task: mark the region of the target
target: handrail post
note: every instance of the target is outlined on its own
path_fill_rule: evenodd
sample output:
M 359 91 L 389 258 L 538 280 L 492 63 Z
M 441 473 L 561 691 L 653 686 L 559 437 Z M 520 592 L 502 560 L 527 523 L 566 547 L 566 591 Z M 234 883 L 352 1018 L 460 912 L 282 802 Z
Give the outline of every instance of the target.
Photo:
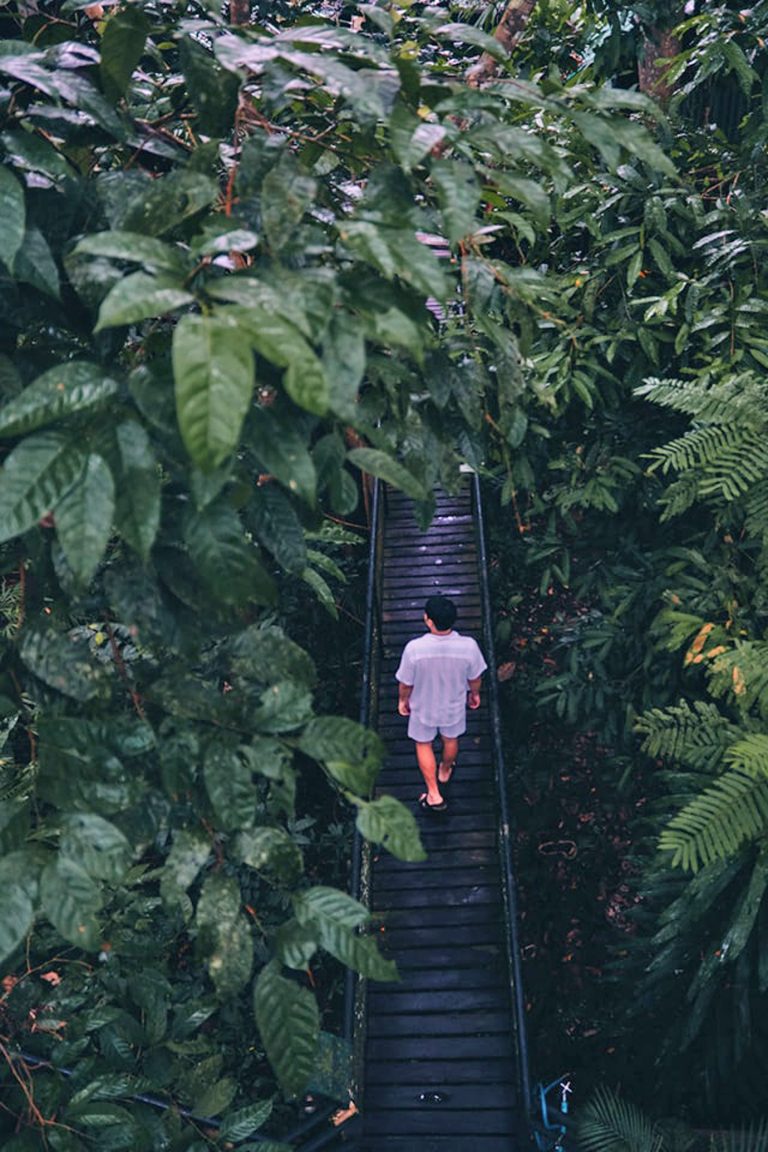
M 475 471 L 473 482 L 484 648 L 489 668 L 487 689 L 489 705 L 493 754 L 500 811 L 499 840 L 504 898 L 509 929 L 507 936 L 508 957 L 513 986 L 511 990 L 517 1047 L 518 1069 L 521 1093 L 524 1101 L 526 1126 L 530 1131 L 531 1089 L 521 959 L 518 934 L 518 916 L 517 893 L 511 859 L 511 823 L 509 797 L 504 761 L 500 719 L 499 700 L 489 587 L 487 554 L 480 479 Z

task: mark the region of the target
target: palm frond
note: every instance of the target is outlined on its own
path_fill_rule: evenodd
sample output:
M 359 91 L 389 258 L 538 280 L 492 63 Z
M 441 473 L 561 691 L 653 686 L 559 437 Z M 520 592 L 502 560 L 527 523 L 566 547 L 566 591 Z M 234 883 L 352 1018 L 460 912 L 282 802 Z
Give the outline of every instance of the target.
M 576 1134 L 580 1152 L 661 1152 L 663 1139 L 660 1131 L 651 1119 L 632 1103 L 624 1100 L 609 1088 L 599 1087 L 586 1105 L 577 1123 Z
M 709 1152 L 768 1152 L 768 1118 L 765 1118 L 745 1129 L 720 1132 L 714 1134 L 710 1137 Z

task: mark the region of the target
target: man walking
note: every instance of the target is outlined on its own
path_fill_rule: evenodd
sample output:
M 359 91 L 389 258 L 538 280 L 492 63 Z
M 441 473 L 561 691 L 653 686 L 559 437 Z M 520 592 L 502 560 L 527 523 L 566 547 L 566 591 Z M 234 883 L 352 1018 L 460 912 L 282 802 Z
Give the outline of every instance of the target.
M 476 710 L 480 705 L 480 688 L 482 675 L 487 665 L 475 640 L 452 629 L 458 613 L 455 604 L 446 597 L 438 594 L 427 599 L 423 618 L 429 632 L 405 644 L 396 676 L 399 683 L 398 708 L 400 715 L 408 717 L 408 736 L 415 741 L 417 762 L 427 790 L 418 798 L 422 810 L 442 813 L 448 807 L 442 791 L 452 778 L 458 753 L 458 738 L 466 731 L 466 706 Z M 438 765 L 433 748 L 433 741 L 439 731 L 442 739 L 442 754 Z

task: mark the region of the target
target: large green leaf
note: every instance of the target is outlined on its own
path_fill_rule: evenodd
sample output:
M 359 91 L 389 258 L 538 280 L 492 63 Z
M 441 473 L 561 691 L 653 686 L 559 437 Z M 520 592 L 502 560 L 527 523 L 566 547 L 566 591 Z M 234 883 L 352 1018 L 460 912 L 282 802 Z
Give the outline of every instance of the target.
M 184 895 L 195 880 L 211 854 L 211 837 L 201 830 L 181 828 L 174 831 L 172 844 L 164 865 L 160 885 L 163 898 L 168 904 L 175 904 Z
M 21 442 L 6 459 L 0 477 L 0 542 L 24 533 L 53 511 L 82 474 L 87 458 L 80 446 L 59 432 L 43 432 L 31 436 Z
M 325 886 L 316 886 L 296 894 L 293 899 L 294 912 L 299 925 L 316 929 L 321 946 L 342 962 L 366 977 L 381 980 L 397 980 L 396 964 L 382 957 L 373 938 L 360 935 L 354 930 L 368 920 L 368 912 L 366 908 L 347 894 Z
M 0 436 L 19 436 L 74 414 L 104 409 L 118 394 L 118 383 L 107 375 L 99 365 L 86 361 L 70 361 L 46 371 L 0 410 Z
M 282 883 L 290 887 L 295 884 L 303 870 L 303 861 L 300 848 L 288 833 L 276 827 L 264 826 L 247 829 L 241 832 L 238 838 L 236 847 L 237 855 L 248 866 L 260 871 L 264 870 L 273 874 Z
M 246 1139 L 254 1132 L 261 1128 L 269 1117 L 272 1111 L 273 1105 L 271 1099 L 242 1108 L 228 1114 L 223 1122 L 220 1130 L 219 1137 L 222 1141 L 232 1141 L 237 1143 Z
M 305 568 L 307 551 L 303 527 L 291 502 L 285 493 L 274 484 L 262 485 L 256 492 L 251 507 L 250 523 L 261 544 L 269 551 L 286 571 L 297 574 Z
M 79 865 L 93 878 L 119 884 L 131 861 L 132 851 L 129 841 L 116 826 L 97 814 L 82 812 L 66 816 L 61 822 L 60 851 L 63 857 L 71 860 Z
M 249 343 L 235 321 L 220 313 L 216 316 L 189 315 L 182 318 L 175 330 L 173 340 L 173 361 L 178 422 L 185 445 L 192 459 L 204 470 L 212 470 L 235 450 L 239 441 L 244 418 L 251 402 L 254 383 L 253 357 Z
M 287 414 L 278 414 L 269 408 L 257 408 L 252 415 L 252 441 L 254 450 L 265 470 L 275 476 L 279 482 L 311 505 L 315 503 L 317 478 L 315 468 L 305 438 L 291 421 Z
M 19 651 L 22 659 L 28 668 L 47 685 L 70 697 L 81 702 L 106 697 L 109 693 L 109 683 L 104 669 L 91 658 L 87 643 L 80 637 L 58 633 L 51 627 L 40 626 L 24 634 Z
M 300 739 L 300 748 L 309 756 L 324 763 L 332 776 L 344 787 L 363 797 L 369 796 L 383 761 L 384 747 L 376 733 L 345 717 L 326 716 L 314 718 L 305 728 Z
M 270 1062 L 285 1093 L 290 1096 L 297 1096 L 302 1092 L 311 1074 L 317 1048 L 320 1024 L 318 1007 L 312 994 L 292 980 L 287 979 L 280 974 L 279 965 L 273 960 L 261 972 L 254 988 L 254 1011 L 257 1024 Z
M 257 549 L 246 536 L 237 513 L 227 501 L 221 499 L 199 512 L 190 513 L 186 518 L 184 538 L 198 574 L 201 579 L 223 604 L 241 605 L 249 602 L 270 603 L 275 599 L 275 588 L 272 579 L 260 562 Z
M 262 694 L 260 707 L 251 713 L 251 721 L 258 732 L 277 733 L 291 732 L 305 724 L 312 714 L 312 693 L 303 685 L 290 680 L 283 680 L 273 684 Z
M 133 73 L 143 54 L 150 23 L 144 12 L 136 6 L 112 10 L 105 19 L 101 37 L 101 52 L 100 73 L 105 94 L 114 101 L 125 93 Z
M 199 131 L 209 136 L 221 137 L 227 135 L 233 125 L 239 90 L 239 77 L 223 69 L 212 54 L 201 43 L 189 36 L 184 36 L 179 43 L 179 58 L 186 81 L 186 90 L 198 114 L 197 126 Z
M 381 956 L 375 937 L 362 935 L 340 925 L 325 921 L 318 921 L 319 941 L 323 948 L 341 962 L 366 978 L 382 981 L 397 981 L 399 977 L 396 962 Z
M 271 246 L 278 251 L 289 240 L 292 232 L 312 203 L 317 191 L 317 183 L 314 178 L 300 169 L 292 153 L 283 153 L 281 160 L 265 177 L 262 188 L 262 211 L 264 228 Z
M 40 292 L 57 300 L 60 298 L 60 280 L 58 266 L 47 241 L 39 228 L 27 228 L 23 243 L 15 256 L 14 269 L 16 279 L 31 285 Z
M 314 663 L 305 650 L 287 636 L 282 628 L 274 624 L 251 625 L 226 646 L 232 669 L 238 676 L 243 676 L 258 682 L 270 684 L 285 680 L 291 680 L 310 687 L 316 682 L 317 674 Z
M 36 883 L 26 854 L 22 851 L 6 854 L 0 861 L 0 963 L 4 962 L 21 943 L 32 926 L 34 915 L 34 904 L 36 893 Z
M 41 875 L 40 890 L 42 911 L 65 939 L 75 946 L 86 949 L 94 949 L 99 946 L 100 930 L 96 916 L 102 905 L 101 891 L 97 884 L 80 865 L 71 859 L 60 856 L 45 867 Z
M 166 273 L 153 275 L 142 272 L 136 272 L 116 282 L 101 305 L 95 332 L 112 327 L 131 324 L 148 318 L 160 316 L 194 302 L 195 297 L 184 285 L 183 278 Z M 185 319 L 203 319 L 200 317 L 185 317 Z
M 253 964 L 253 943 L 250 925 L 241 910 L 241 897 L 238 880 L 219 871 L 206 876 L 197 905 L 195 920 L 200 945 L 206 958 L 209 974 L 219 995 L 226 997 L 238 994 L 249 980 Z
M 193 168 L 181 168 L 152 179 L 146 178 L 129 187 L 125 172 L 115 173 L 115 198 L 110 205 L 112 216 L 110 222 L 114 228 L 152 236 L 159 236 L 178 228 L 183 221 L 195 215 L 212 203 L 220 193 L 217 181 Z M 131 187 L 133 195 L 128 194 Z
M 402 465 L 386 453 L 378 449 L 368 448 L 354 448 L 348 454 L 348 460 L 362 470 L 400 489 L 414 500 L 426 500 L 427 492 L 421 483 Z
M 161 476 L 158 462 L 155 457 L 149 437 L 141 424 L 134 420 L 126 420 L 117 425 L 115 432 L 120 461 L 120 478 L 118 483 L 115 515 L 117 528 L 124 539 L 143 559 L 147 559 L 158 532 L 161 508 Z
M 399 859 L 410 861 L 418 861 L 426 859 L 426 853 L 422 845 L 417 824 L 413 815 L 402 803 L 392 796 L 384 795 L 371 802 L 355 800 L 358 809 L 357 826 L 362 835 L 373 842 L 381 844 Z
M 357 409 L 358 392 L 365 372 L 366 358 L 365 340 L 358 319 L 345 310 L 340 310 L 334 313 L 323 343 L 323 363 L 329 390 L 329 405 L 337 416 L 354 423 L 360 415 Z
M 156 269 L 178 274 L 183 272 L 185 265 L 183 255 L 177 246 L 152 237 L 129 231 L 112 230 L 91 234 L 80 241 L 74 249 L 74 256 L 102 256 L 133 263 L 140 263 L 152 270 Z
M 293 899 L 294 912 L 299 923 L 305 925 L 314 921 L 332 923 L 342 927 L 353 928 L 359 926 L 368 920 L 369 914 L 365 906 L 347 894 L 335 888 L 318 885 L 296 894 Z
M 204 777 L 207 792 L 222 828 L 233 829 L 249 826 L 253 823 L 256 807 L 257 793 L 252 781 L 250 768 L 235 749 L 223 743 L 212 743 L 206 751 L 204 766 Z
M 466 162 L 454 160 L 433 161 L 430 169 L 432 181 L 435 187 L 446 234 L 451 243 L 457 243 L 474 230 L 481 189 L 473 167 Z
M 105 552 L 112 529 L 115 506 L 114 480 L 106 461 L 99 454 L 91 453 L 80 476 L 56 506 L 56 527 L 58 537 L 74 575 L 82 583 L 87 583 L 93 575 Z
M 0 258 L 9 270 L 13 269 L 14 260 L 23 242 L 26 228 L 26 212 L 24 192 L 20 183 L 8 168 L 0 166 L 0 217 L 2 224 L 0 231 Z

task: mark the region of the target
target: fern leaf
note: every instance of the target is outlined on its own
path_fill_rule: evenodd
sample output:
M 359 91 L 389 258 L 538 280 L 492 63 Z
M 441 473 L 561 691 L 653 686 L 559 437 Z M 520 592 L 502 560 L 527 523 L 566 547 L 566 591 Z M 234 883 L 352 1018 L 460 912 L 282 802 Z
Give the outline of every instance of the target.
M 768 539 L 768 477 L 755 484 L 748 494 L 746 502 L 746 526 L 749 533 L 757 538 L 762 537 L 764 542 Z
M 733 744 L 739 730 L 721 713 L 715 704 L 697 700 L 692 705 L 684 700 L 677 705 L 662 709 L 653 709 L 643 714 L 636 723 L 635 730 L 643 736 L 642 748 L 650 757 L 666 759 L 699 770 L 714 771 L 721 761 L 725 750 Z
M 702 864 L 732 856 L 745 842 L 759 837 L 768 826 L 768 779 L 755 777 L 733 769 L 719 778 L 673 818 L 662 832 L 659 841 L 660 850 L 673 853 L 671 865 L 696 872 Z
M 742 460 L 742 452 L 753 451 L 760 440 L 757 435 L 738 426 L 710 424 L 695 428 L 667 444 L 653 450 L 649 455 L 652 471 L 660 467 L 663 475 L 672 470 L 682 472 L 698 467 L 713 468 L 722 460 L 724 468 L 735 459 Z
M 754 778 L 760 776 L 768 777 L 768 733 L 751 733 L 737 741 L 728 748 L 725 754 L 725 759 L 730 767 Z

